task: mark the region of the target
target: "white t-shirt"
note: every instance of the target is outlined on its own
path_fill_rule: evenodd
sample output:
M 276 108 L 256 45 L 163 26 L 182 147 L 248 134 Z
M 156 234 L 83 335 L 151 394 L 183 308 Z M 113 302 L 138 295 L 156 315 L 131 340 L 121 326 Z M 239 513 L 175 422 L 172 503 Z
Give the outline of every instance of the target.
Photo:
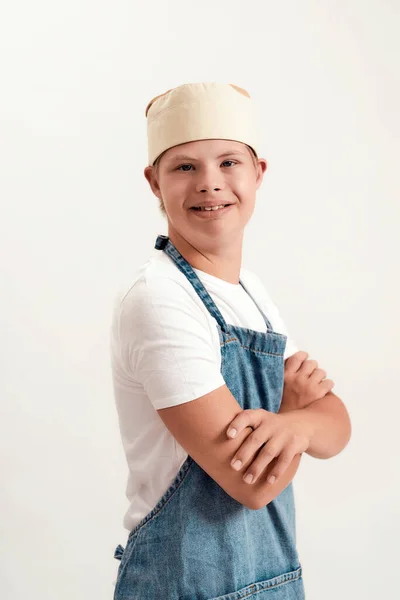
M 224 385 L 221 369 L 220 343 L 216 323 L 189 281 L 165 252 L 154 248 L 151 258 L 139 268 L 128 290 L 122 290 L 115 299 L 110 340 L 112 379 L 122 441 L 129 470 L 126 489 L 129 506 L 123 520 L 123 525 L 129 532 L 151 511 L 170 486 L 188 455 L 165 426 L 156 410 L 191 401 Z M 228 324 L 265 332 L 267 328 L 262 316 L 253 301 L 240 284 L 233 284 L 199 270 L 194 269 Z M 242 267 L 240 271 L 241 279 L 277 332 L 288 335 L 283 321 L 260 279 L 252 272 Z M 288 336 L 284 359 L 299 351 Z

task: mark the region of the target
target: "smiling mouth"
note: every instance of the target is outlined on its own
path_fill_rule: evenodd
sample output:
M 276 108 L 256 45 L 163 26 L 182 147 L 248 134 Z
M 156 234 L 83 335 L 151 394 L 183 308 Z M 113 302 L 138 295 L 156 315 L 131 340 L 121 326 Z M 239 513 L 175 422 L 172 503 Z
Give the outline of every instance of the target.
M 218 209 L 208 210 L 200 209 L 195 207 L 191 207 L 191 209 L 195 214 L 197 218 L 203 221 L 210 222 L 215 222 L 219 221 L 224 218 L 224 216 L 228 214 L 231 208 L 235 206 L 235 202 L 234 204 L 220 205 L 224 207 Z
M 209 212 L 220 210 L 226 207 L 231 205 L 229 204 L 224 204 L 217 207 L 208 207 L 210 208 L 204 207 L 191 207 L 192 210 L 200 211 L 204 211 Z

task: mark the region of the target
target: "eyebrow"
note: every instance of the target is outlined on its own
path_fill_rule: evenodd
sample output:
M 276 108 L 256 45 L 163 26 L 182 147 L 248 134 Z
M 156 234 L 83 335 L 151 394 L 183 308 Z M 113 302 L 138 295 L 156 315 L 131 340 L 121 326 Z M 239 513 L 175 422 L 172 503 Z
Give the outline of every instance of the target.
M 167 162 L 172 162 L 176 160 L 184 160 L 197 161 L 198 159 L 191 157 L 187 155 L 176 155 L 167 160 L 169 161 Z M 217 158 L 221 158 L 227 156 L 236 155 L 240 155 L 245 156 L 244 152 L 233 150 L 232 151 L 226 152 L 216 157 Z

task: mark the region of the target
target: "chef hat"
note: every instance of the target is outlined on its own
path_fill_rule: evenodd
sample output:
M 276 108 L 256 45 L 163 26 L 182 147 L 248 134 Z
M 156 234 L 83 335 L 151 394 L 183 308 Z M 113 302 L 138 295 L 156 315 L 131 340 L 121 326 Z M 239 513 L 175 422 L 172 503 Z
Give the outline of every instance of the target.
M 177 145 L 199 140 L 210 139 L 221 139 L 238 141 L 251 147 L 256 155 L 258 146 L 255 118 L 253 103 L 247 91 L 233 84 L 225 84 L 213 82 L 202 82 L 185 84 L 172 89 L 152 99 L 146 107 L 148 146 L 148 163 L 151 167 L 157 158 L 165 151 Z

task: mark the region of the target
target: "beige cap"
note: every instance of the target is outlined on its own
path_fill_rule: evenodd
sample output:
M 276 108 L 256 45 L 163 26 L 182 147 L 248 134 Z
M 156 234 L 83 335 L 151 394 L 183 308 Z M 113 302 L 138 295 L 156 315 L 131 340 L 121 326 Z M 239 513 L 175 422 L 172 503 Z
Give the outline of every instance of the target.
M 247 91 L 233 84 L 225 84 L 213 82 L 202 82 L 185 84 L 169 90 L 163 94 L 152 99 L 146 108 L 148 145 L 148 163 L 151 167 L 157 158 L 166 150 L 177 145 L 204 139 L 222 139 L 238 141 L 251 147 L 258 157 L 258 145 L 254 110 L 253 103 Z

